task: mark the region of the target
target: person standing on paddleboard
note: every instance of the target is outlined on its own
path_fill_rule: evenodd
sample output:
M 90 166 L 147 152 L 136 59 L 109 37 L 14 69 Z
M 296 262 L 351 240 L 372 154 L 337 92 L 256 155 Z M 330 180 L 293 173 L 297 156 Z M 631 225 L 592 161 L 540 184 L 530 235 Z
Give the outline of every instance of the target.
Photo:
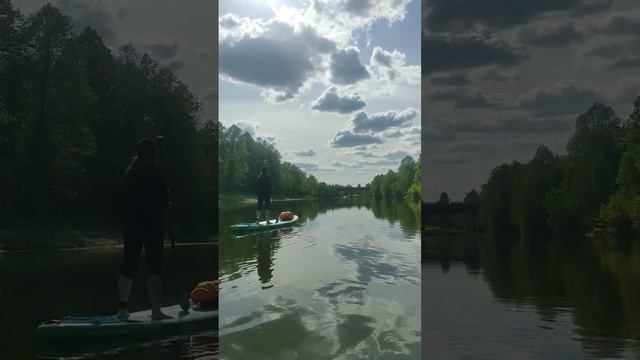
M 257 200 L 256 219 L 256 223 L 259 222 L 261 217 L 264 217 L 268 224 L 270 224 L 269 212 L 271 200 L 271 193 L 272 187 L 271 180 L 268 173 L 268 167 L 264 166 L 261 171 L 257 179 Z
M 128 168 L 126 173 L 124 193 L 125 199 L 125 209 L 123 236 L 124 248 L 123 247 L 122 267 L 118 283 L 119 303 L 118 318 L 127 319 L 129 315 L 128 306 L 128 301 L 133 281 L 135 277 L 141 252 L 144 246 L 148 276 L 147 284 L 153 319 L 158 320 L 170 318 L 161 311 L 162 299 L 163 233 L 164 213 L 169 205 L 168 190 L 164 176 L 158 165 L 158 156 L 156 146 L 149 138 L 142 138 L 137 145 L 137 154 Z

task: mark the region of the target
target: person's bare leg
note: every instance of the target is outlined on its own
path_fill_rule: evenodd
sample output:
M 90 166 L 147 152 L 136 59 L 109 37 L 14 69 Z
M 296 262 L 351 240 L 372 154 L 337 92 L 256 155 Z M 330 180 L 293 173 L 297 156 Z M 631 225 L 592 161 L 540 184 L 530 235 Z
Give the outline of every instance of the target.
M 118 281 L 118 298 L 120 305 L 118 310 L 118 314 L 117 314 L 119 318 L 124 319 L 128 318 L 129 314 L 128 309 L 128 301 L 130 294 L 132 286 L 133 281 L 134 280 L 123 274 L 120 274 Z
M 148 290 L 152 313 L 152 319 L 155 320 L 169 319 L 171 317 L 165 314 L 161 311 L 162 301 L 162 279 L 161 275 L 154 274 L 150 274 L 147 281 L 148 285 Z

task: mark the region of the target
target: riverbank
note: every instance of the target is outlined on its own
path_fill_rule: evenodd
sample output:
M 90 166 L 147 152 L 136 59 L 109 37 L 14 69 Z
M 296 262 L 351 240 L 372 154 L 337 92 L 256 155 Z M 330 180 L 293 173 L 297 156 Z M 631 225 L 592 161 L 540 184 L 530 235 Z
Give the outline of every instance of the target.
M 256 203 L 256 196 L 252 194 L 220 194 L 218 197 L 219 204 L 224 206 L 243 205 L 247 204 Z M 272 199 L 273 202 L 282 202 L 295 201 L 312 200 L 335 199 L 343 198 L 348 196 L 322 197 L 317 197 L 309 196 L 307 197 L 291 198 L 277 197 Z M 365 195 L 354 195 L 351 197 L 362 197 Z
M 119 231 L 105 230 L 85 230 L 63 229 L 40 229 L 36 230 L 28 229 L 4 229 L 0 230 L 0 252 L 51 250 L 74 250 L 118 247 L 122 245 L 122 237 Z M 213 243 L 217 242 L 217 234 L 203 234 L 189 233 L 177 231 L 174 235 L 176 243 L 180 245 L 209 242 Z M 167 247 L 170 243 L 168 236 L 165 236 L 165 244 Z

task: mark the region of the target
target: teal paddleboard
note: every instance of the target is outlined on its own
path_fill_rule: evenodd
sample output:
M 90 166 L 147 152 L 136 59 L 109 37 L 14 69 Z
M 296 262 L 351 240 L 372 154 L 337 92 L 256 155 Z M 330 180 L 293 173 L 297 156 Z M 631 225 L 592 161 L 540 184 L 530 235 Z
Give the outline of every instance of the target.
M 111 339 L 122 339 L 154 337 L 185 333 L 217 327 L 218 309 L 194 308 L 185 313 L 178 304 L 162 308 L 163 313 L 172 317 L 165 320 L 152 320 L 150 310 L 131 313 L 127 320 L 120 320 L 115 316 L 91 316 L 85 317 L 69 316 L 59 320 L 46 321 L 37 327 L 36 332 L 37 338 L 42 341 L 60 341 L 83 342 L 94 340 L 101 341 Z
M 230 226 L 231 232 L 239 232 L 260 231 L 281 228 L 294 225 L 298 222 L 299 218 L 297 215 L 293 215 L 293 219 L 286 221 L 279 220 L 281 221 L 276 222 L 276 219 L 270 220 L 268 225 L 267 221 L 244 223 L 235 224 Z

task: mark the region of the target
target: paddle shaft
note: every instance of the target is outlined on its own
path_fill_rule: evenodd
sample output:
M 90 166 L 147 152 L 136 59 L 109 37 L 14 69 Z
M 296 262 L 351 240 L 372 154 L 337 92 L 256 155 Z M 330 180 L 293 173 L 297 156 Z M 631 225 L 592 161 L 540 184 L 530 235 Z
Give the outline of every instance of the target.
M 167 188 L 167 197 L 168 205 L 165 218 L 167 232 L 170 240 L 172 254 L 171 255 L 174 271 L 174 285 L 176 286 L 176 290 L 178 294 L 180 306 L 186 312 L 189 308 L 188 298 L 185 291 L 180 286 L 176 275 L 178 267 L 176 263 L 176 250 L 174 233 L 173 228 L 172 203 L 171 202 L 171 193 L 169 188 Z M 156 139 L 159 146 L 158 157 L 158 161 L 162 170 L 166 172 L 165 167 L 166 168 L 162 162 L 164 150 L 163 141 L 163 137 L 159 135 Z

